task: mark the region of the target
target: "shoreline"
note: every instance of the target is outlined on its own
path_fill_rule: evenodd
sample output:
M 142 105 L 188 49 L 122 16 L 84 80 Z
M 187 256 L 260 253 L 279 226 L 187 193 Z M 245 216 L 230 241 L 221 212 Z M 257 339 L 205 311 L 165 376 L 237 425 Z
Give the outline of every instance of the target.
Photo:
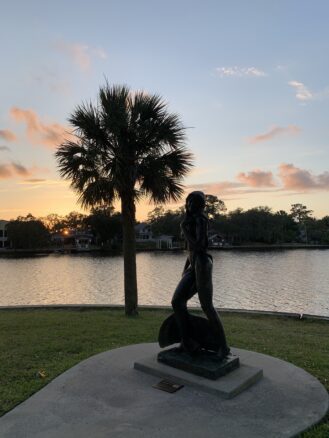
M 50 304 L 48 305 L 20 305 L 0 306 L 0 310 L 10 311 L 21 310 L 72 310 L 76 311 L 91 310 L 114 309 L 120 310 L 124 309 L 124 304 Z M 268 316 L 274 316 L 283 317 L 301 320 L 306 319 L 311 319 L 329 321 L 329 316 L 325 316 L 313 314 L 290 312 L 286 312 L 261 310 L 243 309 L 221 308 L 217 308 L 217 311 L 221 313 L 236 314 Z M 172 310 L 172 306 L 140 305 L 137 307 L 141 310 L 153 310 L 157 311 L 166 310 Z M 201 311 L 201 307 L 195 306 L 190 306 L 189 309 L 193 311 Z
M 122 255 L 122 250 L 116 250 L 95 248 L 80 250 L 74 248 L 70 248 L 61 250 L 50 248 L 39 248 L 37 249 L 0 249 L 0 257 L 6 256 L 23 255 L 29 255 L 46 256 L 52 254 L 60 255 L 85 254 L 105 254 Z M 282 244 L 264 245 L 256 244 L 254 245 L 234 245 L 218 246 L 208 247 L 209 251 L 258 251 L 281 250 L 295 250 L 306 249 L 310 250 L 314 249 L 318 250 L 320 249 L 324 250 L 329 249 L 329 245 L 296 244 Z M 143 252 L 182 252 L 186 250 L 182 248 L 161 249 L 155 248 L 140 248 L 136 247 L 136 253 Z

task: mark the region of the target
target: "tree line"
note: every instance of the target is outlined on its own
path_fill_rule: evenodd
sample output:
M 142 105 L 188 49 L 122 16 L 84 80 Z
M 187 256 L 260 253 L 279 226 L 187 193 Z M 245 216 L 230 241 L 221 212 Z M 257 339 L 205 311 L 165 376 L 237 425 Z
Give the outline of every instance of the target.
M 206 206 L 205 211 L 209 220 L 209 235 L 220 235 L 225 242 L 232 245 L 255 244 L 265 244 L 306 243 L 313 244 L 329 244 L 329 215 L 319 219 L 312 217 L 313 212 L 301 203 L 292 204 L 289 213 L 281 210 L 274 213 L 270 207 L 264 206 L 255 207 L 244 211 L 241 207 L 229 212 L 228 213 L 224 202 L 212 195 L 206 195 Z M 184 206 L 174 210 L 166 210 L 162 207 L 157 207 L 148 214 L 148 220 L 155 234 L 166 234 L 171 235 L 178 239 L 180 238 L 180 225 L 184 212 Z
M 117 241 L 122 238 L 122 218 L 121 213 L 115 211 L 114 206 L 100 206 L 92 209 L 88 215 L 77 212 L 72 212 L 63 216 L 56 214 L 50 214 L 44 217 L 35 217 L 30 213 L 26 216 L 19 216 L 14 220 L 9 221 L 7 225 L 7 235 L 13 249 L 33 249 L 50 247 L 52 243 L 51 237 L 57 234 L 61 234 L 79 231 L 92 233 L 95 239 L 95 242 L 101 246 L 110 247 L 114 239 Z
M 233 245 L 256 244 L 279 244 L 292 243 L 329 244 L 329 215 L 319 219 L 312 217 L 312 211 L 302 204 L 293 204 L 289 213 L 282 210 L 275 212 L 267 206 L 255 207 L 244 211 L 241 207 L 228 212 L 223 201 L 212 195 L 206 195 L 206 206 L 205 211 L 209 220 L 209 235 L 218 235 L 228 244 Z M 72 212 L 64 216 L 53 214 L 43 217 L 37 218 L 30 214 L 24 217 L 20 216 L 15 220 L 10 221 L 7 227 L 8 236 L 13 248 L 20 249 L 20 248 L 29 249 L 46 247 L 51 245 L 51 235 L 69 230 L 88 231 L 94 235 L 95 241 L 99 246 L 108 249 L 120 246 L 122 239 L 122 215 L 111 206 L 102 206 L 92 209 L 89 215 L 76 212 Z M 182 240 L 180 226 L 184 214 L 184 205 L 174 210 L 166 209 L 162 206 L 158 206 L 148 213 L 147 223 L 151 226 L 153 236 L 170 235 L 177 241 Z

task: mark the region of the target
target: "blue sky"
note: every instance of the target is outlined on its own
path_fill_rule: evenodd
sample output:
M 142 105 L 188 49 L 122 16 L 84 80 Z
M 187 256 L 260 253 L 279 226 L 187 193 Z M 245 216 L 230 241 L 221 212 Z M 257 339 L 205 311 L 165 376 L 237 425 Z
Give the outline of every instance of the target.
M 190 1 L 43 1 L 14 1 L 3 3 L 0 21 L 0 41 L 2 58 L 0 124 L 0 218 L 9 218 L 30 212 L 38 216 L 53 212 L 62 214 L 79 209 L 76 196 L 59 177 L 53 153 L 63 131 L 68 128 L 66 119 L 77 104 L 95 97 L 106 76 L 111 83 L 124 83 L 133 88 L 161 94 L 168 102 L 170 111 L 179 113 L 187 129 L 188 145 L 195 156 L 195 168 L 185 181 L 187 191 L 198 188 L 222 198 L 229 209 L 268 205 L 275 210 L 284 209 L 288 211 L 292 203 L 303 202 L 319 217 L 329 214 L 328 198 L 329 182 L 329 127 L 328 123 L 329 87 L 329 28 L 327 23 L 329 4 L 325 1 Z M 151 207 L 145 201 L 138 207 L 138 217 L 143 218 Z

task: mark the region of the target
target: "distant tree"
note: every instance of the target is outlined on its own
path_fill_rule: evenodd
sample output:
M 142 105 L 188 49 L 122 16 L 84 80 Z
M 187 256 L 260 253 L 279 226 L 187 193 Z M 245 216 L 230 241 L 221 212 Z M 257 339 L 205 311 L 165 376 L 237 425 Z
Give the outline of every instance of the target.
M 53 213 L 38 219 L 43 222 L 43 223 L 46 227 L 51 233 L 56 233 L 61 232 L 67 227 L 66 224 L 65 219 L 64 217 Z
M 224 231 L 226 235 L 226 239 L 233 244 L 241 244 L 244 239 L 244 230 L 243 226 L 244 224 L 244 213 L 243 209 L 239 207 L 232 211 L 227 214 L 227 220 L 224 224 Z
M 296 203 L 291 205 L 291 216 L 299 225 L 299 229 L 300 233 L 299 238 L 302 242 L 304 242 L 308 243 L 308 223 L 312 219 L 311 215 L 313 211 L 312 210 L 308 210 L 306 206 L 300 203 Z
M 49 246 L 50 242 L 50 235 L 47 229 L 41 221 L 35 219 L 31 219 L 32 214 L 24 218 L 20 217 L 16 220 L 10 221 L 7 225 L 7 230 L 8 240 L 10 241 L 12 248 L 17 249 L 34 249 L 43 248 Z
M 208 217 L 208 219 L 213 220 L 222 213 L 225 213 L 227 210 L 225 203 L 216 196 L 207 193 L 206 197 L 206 201 L 205 212 Z
M 320 227 L 322 232 L 321 235 L 321 243 L 325 244 L 329 244 L 329 216 L 324 216 L 323 218 L 318 221 Z
M 274 225 L 273 223 L 274 231 L 274 239 L 276 243 L 289 243 L 295 241 L 297 236 L 297 227 L 296 223 L 291 216 L 285 210 L 281 210 L 276 212 L 274 216 Z
M 22 222 L 26 222 L 35 221 L 38 219 L 30 213 L 29 213 L 25 216 L 18 216 L 16 220 Z
M 296 239 L 296 224 L 291 217 L 285 212 L 273 213 L 270 207 L 264 206 L 258 206 L 245 211 L 239 208 L 225 215 L 220 215 L 215 222 L 215 229 L 224 235 L 227 240 L 235 244 L 248 243 L 256 242 L 261 243 L 271 244 L 279 242 L 292 241 Z
M 115 212 L 114 207 L 110 205 L 102 205 L 91 210 L 91 214 L 86 218 L 85 223 L 89 226 L 96 237 L 97 242 L 103 246 L 108 247 L 110 246 L 113 247 L 115 238 L 118 242 L 120 236 L 122 235 L 122 218 L 121 213 Z
M 154 223 L 163 217 L 165 213 L 164 207 L 162 206 L 156 206 L 154 209 L 149 212 L 148 213 L 147 218 L 148 216 L 147 222 L 152 224 L 153 223 Z
M 148 222 L 151 226 L 152 231 L 155 236 L 164 235 L 171 235 L 176 239 L 180 239 L 181 232 L 180 228 L 180 224 L 183 218 L 182 210 L 178 209 L 174 211 L 172 210 L 166 210 L 159 208 L 155 208 L 148 216 Z
M 300 223 L 304 222 L 308 219 L 311 218 L 311 214 L 314 212 L 312 210 L 308 210 L 306 206 L 300 203 L 296 203 L 291 205 L 291 216 L 296 222 Z
M 86 226 L 86 221 L 87 215 L 77 212 L 72 211 L 64 217 L 64 221 L 66 226 L 66 228 L 77 230 L 83 230 Z

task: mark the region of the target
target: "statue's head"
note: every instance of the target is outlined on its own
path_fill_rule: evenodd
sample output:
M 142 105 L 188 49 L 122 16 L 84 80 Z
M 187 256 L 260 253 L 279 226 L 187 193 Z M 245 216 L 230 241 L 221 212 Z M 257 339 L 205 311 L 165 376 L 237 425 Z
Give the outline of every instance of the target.
M 200 212 L 202 212 L 205 206 L 206 200 L 205 195 L 203 192 L 199 191 L 193 191 L 187 196 L 186 201 L 186 210 L 187 212 L 192 214 Z

